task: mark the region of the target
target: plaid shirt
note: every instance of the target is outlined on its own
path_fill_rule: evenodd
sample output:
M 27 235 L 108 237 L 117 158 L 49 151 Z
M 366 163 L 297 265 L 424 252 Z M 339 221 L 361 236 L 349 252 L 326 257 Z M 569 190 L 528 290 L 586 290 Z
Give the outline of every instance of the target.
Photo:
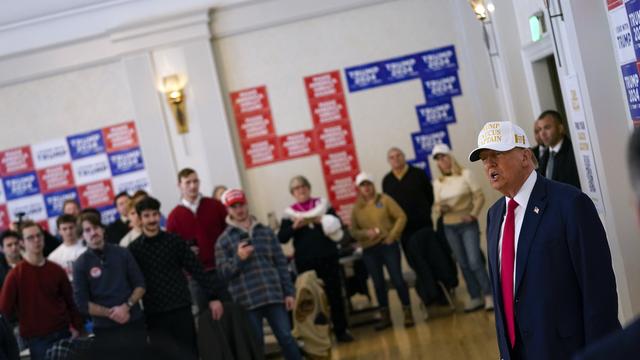
M 271 229 L 259 223 L 254 222 L 248 232 L 240 228 L 228 219 L 228 226 L 219 238 L 216 244 L 216 260 L 217 270 L 229 282 L 229 289 L 234 301 L 251 310 L 270 304 L 283 303 L 286 296 L 294 296 L 295 291 L 292 283 L 291 276 L 288 271 L 287 263 L 277 238 Z M 252 255 L 243 261 L 237 255 L 238 244 L 250 240 L 255 249 Z

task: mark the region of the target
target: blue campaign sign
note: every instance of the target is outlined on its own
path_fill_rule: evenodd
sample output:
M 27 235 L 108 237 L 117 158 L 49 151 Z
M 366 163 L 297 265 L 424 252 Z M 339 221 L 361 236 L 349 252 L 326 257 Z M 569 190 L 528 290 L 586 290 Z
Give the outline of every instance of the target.
M 456 120 L 454 108 L 451 98 L 444 98 L 440 101 L 429 101 L 428 104 L 416 106 L 416 111 L 421 129 L 426 129 L 434 125 L 456 123 Z
M 345 74 L 347 81 L 348 87 L 351 92 L 354 92 L 371 88 L 383 85 L 386 85 L 385 80 L 387 77 L 386 70 L 381 62 L 372 63 L 348 68 L 345 69 Z
M 626 0 L 625 4 L 626 10 L 629 20 L 629 24 L 631 28 L 631 34 L 633 42 L 633 47 L 635 51 L 636 58 L 640 58 L 640 0 Z
M 72 159 L 77 159 L 105 152 L 105 147 L 101 129 L 90 132 L 67 137 Z
M 7 200 L 12 200 L 36 194 L 40 192 L 37 176 L 35 172 L 30 172 L 3 178 L 2 181 L 4 186 L 5 196 Z
M 144 168 L 144 164 L 140 148 L 135 148 L 127 150 L 113 153 L 109 155 L 109 162 L 111 169 L 112 175 L 115 176 L 140 170 Z
M 424 75 L 421 79 L 427 103 L 434 100 L 440 100 L 445 97 L 451 97 L 461 95 L 462 91 L 458 76 L 457 71 L 445 71 L 436 73 Z
M 62 214 L 63 206 L 64 202 L 69 199 L 72 199 L 79 203 L 79 199 L 78 194 L 75 188 L 71 189 L 55 192 L 44 195 L 44 200 L 48 218 L 49 217 L 57 217 Z
M 101 214 L 101 220 L 103 224 L 108 225 L 112 223 L 118 219 L 119 215 L 116 208 L 113 206 L 108 206 L 104 207 L 98 208 L 98 210 Z
M 446 70 L 452 71 L 458 69 L 458 64 L 454 45 L 450 45 L 440 48 L 434 49 L 421 53 L 417 54 L 418 68 L 420 72 L 436 72 Z
M 428 178 L 431 179 L 431 173 L 429 165 L 429 163 L 426 159 L 424 160 L 408 160 L 407 163 L 412 166 L 422 169 L 426 173 Z
M 638 72 L 637 64 L 634 62 L 632 63 L 626 64 L 621 67 L 627 98 L 628 103 L 632 119 L 640 119 L 640 78 Z
M 402 81 L 418 78 L 420 74 L 418 66 L 419 62 L 418 57 L 414 55 L 405 56 L 384 61 L 383 64 L 385 72 L 382 73 L 385 75 L 385 84 L 390 84 Z
M 434 146 L 439 143 L 443 143 L 448 145 L 451 147 L 448 131 L 446 125 L 437 125 L 421 131 L 411 134 L 415 153 L 415 160 L 426 160 L 431 153 Z

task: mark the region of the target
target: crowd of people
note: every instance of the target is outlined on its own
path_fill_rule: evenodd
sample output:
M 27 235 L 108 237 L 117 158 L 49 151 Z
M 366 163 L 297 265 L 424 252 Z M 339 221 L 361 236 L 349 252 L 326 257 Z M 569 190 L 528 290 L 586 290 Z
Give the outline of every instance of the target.
M 468 156 L 470 162 L 481 161 L 489 185 L 504 195 L 488 211 L 486 256 L 481 248 L 479 221 L 485 200 L 482 188 L 470 170 L 460 165 L 447 145 L 438 143 L 430 154 L 440 173 L 431 181 L 423 170 L 407 164 L 403 151 L 393 146 L 386 155 L 391 168 L 378 192 L 374 175 L 362 171 L 354 180 L 358 195 L 348 228 L 325 198 L 313 196 L 311 183 L 304 175 L 291 178 L 288 189 L 293 201 L 284 211 L 278 230 L 259 222 L 249 211 L 249 199 L 240 188 L 215 187 L 212 198 L 201 194 L 198 173 L 187 167 L 176 175 L 182 199 L 165 220 L 158 200 L 141 190 L 133 194 L 119 193 L 114 200 L 119 218 L 106 227 L 96 209 L 82 209 L 73 199 L 64 203 L 63 214 L 56 221 L 57 238 L 27 218 L 0 236 L 2 248 L 0 259 L 0 313 L 4 322 L 18 324 L 21 343 L 29 349 L 31 360 L 50 359 L 57 344 L 93 334 L 89 349 L 108 349 L 117 344 L 133 353 L 151 344 L 183 359 L 198 359 L 201 354 L 194 315 L 220 321 L 240 307 L 261 359 L 264 343 L 263 321 L 269 323 L 286 359 L 301 359 L 304 354 L 292 332 L 292 311 L 296 306 L 295 274 L 311 272 L 321 279 L 329 306 L 330 322 L 337 342 L 353 342 L 343 292 L 345 285 L 340 263 L 340 247 L 348 246 L 362 249 L 362 260 L 373 282 L 381 317 L 374 328 L 379 331 L 392 326 L 387 284 L 384 274 L 385 267 L 402 306 L 404 328 L 415 324 L 408 284 L 402 272 L 402 254 L 416 275 L 415 288 L 423 307 L 451 304 L 459 266 L 468 292 L 464 311 L 495 310 L 499 349 L 503 359 L 545 358 L 564 359 L 620 328 L 617 316 L 617 294 L 606 235 L 592 201 L 579 190 L 580 184 L 572 148 L 558 111 L 544 111 L 534 124 L 537 145 L 531 149 L 523 129 L 509 122 L 486 123 L 478 138 L 478 148 Z M 294 257 L 290 263 L 280 245 L 293 241 Z

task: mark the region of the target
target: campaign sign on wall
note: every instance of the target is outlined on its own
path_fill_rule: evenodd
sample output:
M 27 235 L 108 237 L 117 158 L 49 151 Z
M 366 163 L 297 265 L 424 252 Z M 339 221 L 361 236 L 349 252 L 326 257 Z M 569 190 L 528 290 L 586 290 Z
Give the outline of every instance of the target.
M 412 134 L 412 140 L 416 157 L 414 158 L 417 160 L 425 160 L 431 153 L 433 148 L 436 144 L 443 143 L 448 145 L 451 147 L 448 131 L 445 125 L 438 126 L 433 126 L 425 131 L 417 132 Z
M 94 207 L 103 212 L 103 219 L 113 219 L 113 199 L 116 192 L 126 191 L 131 193 L 139 189 L 150 191 L 149 179 L 144 167 L 144 163 L 134 122 L 131 121 L 108 127 L 28 146 L 24 146 L 0 152 L 0 169 L 2 173 L 0 177 L 0 206 L 10 221 L 16 221 L 18 213 L 24 213 L 26 217 L 49 227 L 61 213 L 64 200 L 75 199 L 84 207 Z M 0 230 L 6 229 L 5 223 L 0 218 Z
M 28 146 L 25 146 L 0 152 L 0 176 L 4 177 L 10 175 L 33 170 L 33 163 L 30 150 Z
M 316 148 L 317 148 L 314 135 L 312 129 L 307 131 L 304 131 L 280 136 L 278 139 L 283 158 L 289 159 L 312 155 L 316 153 Z
M 429 74 L 421 79 L 426 100 L 439 100 L 443 98 L 451 97 L 461 95 L 462 91 L 457 71 L 445 71 L 436 73 Z
M 41 192 L 46 193 L 53 191 L 75 187 L 73 172 L 70 162 L 64 164 L 58 165 L 39 170 L 37 172 Z
M 323 174 L 328 177 L 333 177 L 358 172 L 359 166 L 357 157 L 353 145 L 344 149 L 337 151 L 323 153 L 320 158 L 322 166 Z
M 636 63 L 634 62 L 622 66 L 621 69 L 630 112 L 632 119 L 640 119 L 640 77 L 638 73 L 638 68 Z
M 305 87 L 307 92 L 308 99 L 312 100 L 329 97 L 334 98 L 342 94 L 342 86 L 339 72 L 335 71 L 321 74 L 310 76 L 304 78 Z
M 105 144 L 108 152 L 110 153 L 139 146 L 137 131 L 133 122 L 127 122 L 103 129 L 103 135 Z
M 48 217 L 53 218 L 60 216 L 62 214 L 63 206 L 64 202 L 70 199 L 74 200 L 78 203 L 80 203 L 77 191 L 74 187 L 71 189 L 49 193 L 44 195 L 44 200 Z
M 105 152 L 105 147 L 101 129 L 89 132 L 67 137 L 72 159 L 76 160 L 85 157 L 99 154 Z
M 419 68 L 422 73 L 435 72 L 446 70 L 457 70 L 459 66 L 455 52 L 455 49 L 453 45 L 443 47 L 434 49 L 418 54 L 419 60 Z
M 619 64 L 625 64 L 631 62 L 635 62 L 636 56 L 635 54 L 633 38 L 631 32 L 631 27 L 629 23 L 629 19 L 623 0 L 618 0 L 617 4 L 609 2 L 609 19 L 612 32 L 614 46 L 615 46 Z
M 420 105 L 416 106 L 416 111 L 421 129 L 426 129 L 439 124 L 448 124 L 456 122 L 454 107 L 451 98 L 445 98 L 439 101 L 431 101 L 425 105 Z
M 280 159 L 278 139 L 274 136 L 265 139 L 242 143 L 245 164 L 247 168 L 249 168 L 261 165 L 272 163 Z
M 142 157 L 142 153 L 140 148 L 133 148 L 133 149 L 116 152 L 112 153 L 108 155 L 111 172 L 113 176 L 115 176 L 137 171 L 144 169 L 144 163 Z
M 30 172 L 22 174 L 7 177 L 3 177 L 3 181 L 6 200 L 13 200 L 32 195 L 40 193 L 40 190 L 38 182 L 38 178 L 35 172 Z
M 314 126 L 318 126 L 330 124 L 334 122 L 348 121 L 347 109 L 344 97 L 333 97 L 335 98 L 323 99 L 310 102 L 312 118 Z
M 348 146 L 353 145 L 353 140 L 351 128 L 348 122 L 346 122 L 330 126 L 322 127 L 315 129 L 320 152 L 342 148 Z
M 345 69 L 345 73 L 349 90 L 353 92 L 414 79 L 427 76 L 430 73 L 442 71 L 456 71 L 458 68 L 457 58 L 455 54 L 455 49 L 452 45 L 421 52 L 351 67 Z
M 629 20 L 630 30 L 633 42 L 633 47 L 636 55 L 636 59 L 640 58 L 640 0 L 626 0 L 625 4 L 627 15 Z

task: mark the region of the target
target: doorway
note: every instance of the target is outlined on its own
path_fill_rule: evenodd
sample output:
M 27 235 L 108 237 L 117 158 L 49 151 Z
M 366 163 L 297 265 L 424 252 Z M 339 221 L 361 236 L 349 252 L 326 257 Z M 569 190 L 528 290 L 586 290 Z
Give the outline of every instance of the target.
M 534 79 L 537 92 L 540 109 L 543 111 L 548 110 L 556 110 L 563 115 L 563 124 L 565 129 L 569 129 L 566 117 L 566 113 L 563 99 L 562 92 L 554 56 L 553 54 L 532 62 L 533 79 Z M 570 136 L 569 132 L 567 130 L 567 136 Z

